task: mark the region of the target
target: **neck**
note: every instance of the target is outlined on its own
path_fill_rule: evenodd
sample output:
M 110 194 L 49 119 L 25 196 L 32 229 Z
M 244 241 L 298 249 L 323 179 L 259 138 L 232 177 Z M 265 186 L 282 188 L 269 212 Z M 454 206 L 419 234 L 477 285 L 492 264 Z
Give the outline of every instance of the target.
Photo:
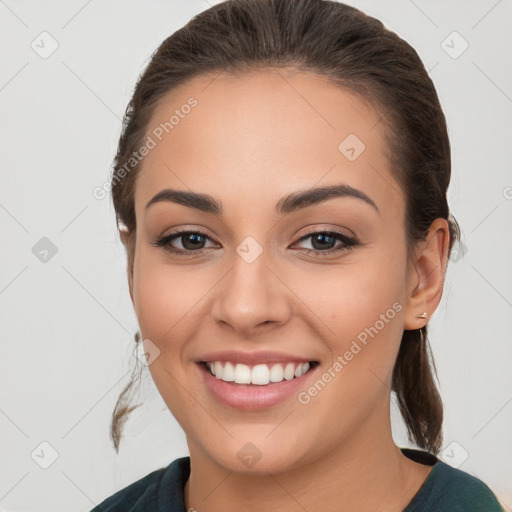
M 403 455 L 392 439 L 388 406 L 387 410 L 377 411 L 347 439 L 327 453 L 318 453 L 312 462 L 295 467 L 291 470 L 274 474 L 244 474 L 234 472 L 220 466 L 195 445 L 190 442 L 191 473 L 185 487 L 185 500 L 186 510 L 196 510 L 202 512 L 223 512 L 227 510 L 278 510 L 284 512 L 302 512 L 306 510 L 342 510 L 346 512 L 365 510 L 378 510 L 382 512 L 397 512 L 403 510 L 422 485 L 431 468 L 414 462 Z

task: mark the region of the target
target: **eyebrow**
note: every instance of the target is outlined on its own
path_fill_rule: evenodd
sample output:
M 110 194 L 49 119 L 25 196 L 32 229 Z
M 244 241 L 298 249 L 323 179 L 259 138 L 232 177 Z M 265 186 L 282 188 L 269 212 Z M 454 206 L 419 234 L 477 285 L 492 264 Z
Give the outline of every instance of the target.
M 326 201 L 334 198 L 345 197 L 351 197 L 359 199 L 372 206 L 376 211 L 380 213 L 378 208 L 374 201 L 364 193 L 359 190 L 344 184 L 309 189 L 292 193 L 280 199 L 276 205 L 276 214 L 288 214 Z M 223 213 L 222 203 L 211 196 L 210 195 L 188 191 L 175 190 L 167 188 L 156 194 L 146 205 L 146 210 L 153 204 L 160 202 L 169 202 L 197 209 L 203 212 L 221 216 Z

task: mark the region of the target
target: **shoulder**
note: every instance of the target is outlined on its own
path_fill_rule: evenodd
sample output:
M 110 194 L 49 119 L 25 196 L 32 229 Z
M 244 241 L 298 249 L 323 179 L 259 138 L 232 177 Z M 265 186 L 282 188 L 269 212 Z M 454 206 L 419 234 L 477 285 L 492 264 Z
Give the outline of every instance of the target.
M 476 477 L 440 461 L 435 464 L 426 481 L 406 511 L 425 511 L 440 512 L 444 511 L 457 512 L 504 512 L 503 508 L 490 488 L 482 481 Z
M 161 504 L 159 500 L 162 488 L 176 483 L 182 475 L 184 467 L 188 458 L 181 458 L 173 461 L 166 467 L 155 470 L 147 475 L 116 492 L 93 508 L 90 512 L 159 512 Z

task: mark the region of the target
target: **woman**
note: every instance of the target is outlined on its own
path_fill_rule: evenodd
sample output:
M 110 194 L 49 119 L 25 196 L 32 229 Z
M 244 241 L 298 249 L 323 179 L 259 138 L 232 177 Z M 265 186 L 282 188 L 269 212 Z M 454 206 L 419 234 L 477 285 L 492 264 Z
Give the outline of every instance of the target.
M 185 431 L 190 455 L 173 461 L 106 499 L 93 511 L 254 511 L 377 510 L 383 512 L 443 510 L 503 511 L 493 493 L 482 481 L 437 459 L 442 441 L 442 403 L 434 381 L 426 336 L 428 322 L 441 300 L 448 255 L 460 232 L 445 199 L 450 177 L 450 148 L 445 121 L 436 92 L 415 50 L 376 20 L 345 4 L 320 0 L 231 0 L 205 10 L 162 43 L 139 80 L 127 110 L 112 177 L 112 195 L 121 237 L 127 251 L 130 293 L 141 330 L 135 341 L 142 344 L 151 375 L 167 406 Z M 391 434 L 390 393 L 395 393 L 411 439 L 421 450 L 396 447 Z M 112 436 L 118 450 L 122 425 L 131 409 L 125 404 L 133 379 L 121 395 L 113 415 Z

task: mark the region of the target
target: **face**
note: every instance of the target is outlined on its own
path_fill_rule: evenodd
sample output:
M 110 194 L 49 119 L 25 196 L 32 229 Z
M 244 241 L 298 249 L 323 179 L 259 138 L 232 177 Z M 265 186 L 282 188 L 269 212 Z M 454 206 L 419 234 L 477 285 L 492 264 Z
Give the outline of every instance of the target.
M 284 471 L 378 438 L 388 421 L 391 374 L 403 331 L 409 282 L 404 224 L 405 199 L 388 166 L 382 121 L 377 113 L 348 91 L 315 74 L 271 69 L 238 76 L 198 77 L 169 94 L 156 110 L 146 132 L 156 143 L 146 156 L 137 179 L 135 197 L 137 232 L 131 293 L 145 348 L 150 354 L 150 372 L 163 399 L 186 433 L 191 455 L 238 472 Z M 215 378 L 204 363 L 217 359 L 223 372 L 227 361 L 238 365 L 235 383 Z M 147 207 L 147 203 L 164 189 L 200 194 L 199 201 L 167 193 Z M 285 380 L 264 385 L 243 383 L 248 374 L 256 380 L 255 372 L 263 379 Z M 298 200 L 300 194 L 312 189 L 338 186 L 329 194 L 320 192 Z M 311 362 L 305 374 L 292 378 L 299 363 Z M 161 129 L 174 113 L 173 128 Z

